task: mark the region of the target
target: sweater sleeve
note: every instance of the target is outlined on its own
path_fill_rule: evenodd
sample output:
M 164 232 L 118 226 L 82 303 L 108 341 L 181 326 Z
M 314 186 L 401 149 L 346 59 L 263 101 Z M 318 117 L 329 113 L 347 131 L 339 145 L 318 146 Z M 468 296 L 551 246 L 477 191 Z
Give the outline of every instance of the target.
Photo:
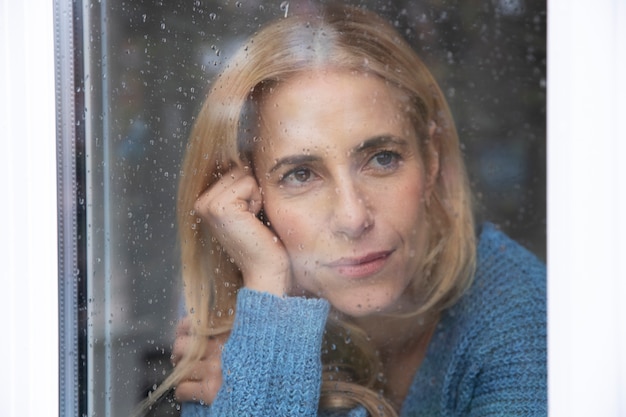
M 192 403 L 183 404 L 182 417 L 273 416 L 316 416 L 321 386 L 321 345 L 329 304 L 325 300 L 294 297 L 281 298 L 270 294 L 244 289 L 238 293 L 236 316 L 232 331 L 222 354 L 223 384 L 214 402 L 209 406 Z

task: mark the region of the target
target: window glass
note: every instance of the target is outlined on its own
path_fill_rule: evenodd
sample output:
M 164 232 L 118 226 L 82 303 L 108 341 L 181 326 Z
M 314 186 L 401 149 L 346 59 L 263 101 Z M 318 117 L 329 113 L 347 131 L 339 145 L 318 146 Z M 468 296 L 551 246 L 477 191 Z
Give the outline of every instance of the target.
M 182 313 L 182 290 L 175 213 L 176 193 L 181 161 L 192 124 L 215 75 L 223 68 L 240 42 L 269 20 L 279 18 L 304 1 L 283 2 L 208 0 L 177 2 L 130 0 L 112 2 L 87 0 L 74 2 L 77 129 L 78 247 L 80 278 L 77 298 L 80 378 L 79 409 L 85 415 L 126 415 L 171 369 L 169 358 L 176 323 Z M 475 197 L 477 217 L 495 223 L 545 260 L 545 139 L 546 1 L 524 0 L 352 1 L 376 11 L 393 22 L 431 69 L 449 101 L 457 125 Z M 156 408 L 153 415 L 176 415 L 178 406 L 167 400 Z

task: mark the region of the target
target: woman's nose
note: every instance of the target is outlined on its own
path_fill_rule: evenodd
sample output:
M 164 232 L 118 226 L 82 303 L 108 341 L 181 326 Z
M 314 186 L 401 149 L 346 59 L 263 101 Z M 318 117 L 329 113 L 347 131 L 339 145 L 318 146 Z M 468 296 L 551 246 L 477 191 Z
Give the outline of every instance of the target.
M 333 202 L 332 229 L 334 233 L 350 239 L 354 239 L 358 238 L 374 226 L 374 219 L 372 211 L 370 207 L 369 200 L 365 194 L 353 181 L 345 181 L 336 187 Z

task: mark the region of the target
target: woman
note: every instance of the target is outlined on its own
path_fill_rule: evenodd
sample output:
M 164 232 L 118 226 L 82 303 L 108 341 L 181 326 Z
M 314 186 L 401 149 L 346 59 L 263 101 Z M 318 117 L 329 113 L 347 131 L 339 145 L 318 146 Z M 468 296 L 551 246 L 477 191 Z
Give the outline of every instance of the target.
M 179 197 L 179 220 L 186 301 L 189 315 L 180 327 L 173 357 L 176 368 L 154 397 L 175 385 L 185 415 L 311 416 L 316 415 L 427 415 L 546 414 L 545 268 L 531 255 L 488 224 L 476 230 L 471 213 L 471 198 L 453 121 L 443 95 L 426 67 L 392 27 L 374 14 L 352 7 L 327 7 L 312 13 L 289 17 L 269 25 L 246 43 L 214 84 L 194 127 L 183 166 Z

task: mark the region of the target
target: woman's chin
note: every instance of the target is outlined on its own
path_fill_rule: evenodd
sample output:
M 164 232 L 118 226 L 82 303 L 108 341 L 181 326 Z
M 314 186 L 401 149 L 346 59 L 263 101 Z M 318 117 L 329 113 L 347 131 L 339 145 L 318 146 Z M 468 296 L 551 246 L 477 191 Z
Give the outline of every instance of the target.
M 362 298 L 359 300 L 328 300 L 335 309 L 348 316 L 355 318 L 362 318 L 370 316 L 374 316 L 387 313 L 394 310 L 395 304 L 395 299 L 375 297 L 368 298 Z

